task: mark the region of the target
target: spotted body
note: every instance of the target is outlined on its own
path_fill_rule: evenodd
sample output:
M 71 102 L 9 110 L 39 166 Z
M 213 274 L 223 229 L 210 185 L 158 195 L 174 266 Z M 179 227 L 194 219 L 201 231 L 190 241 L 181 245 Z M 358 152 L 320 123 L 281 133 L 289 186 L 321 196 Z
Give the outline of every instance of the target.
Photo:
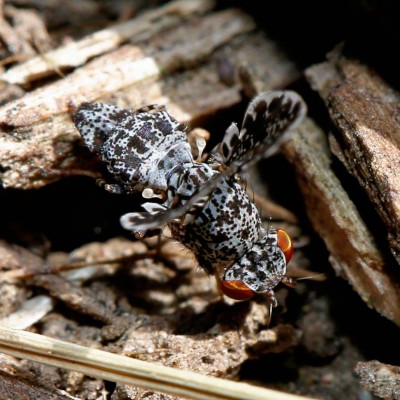
M 184 126 L 169 115 L 164 107 L 150 106 L 134 112 L 109 105 L 83 103 L 73 115 L 73 119 L 87 147 L 104 161 L 117 183 L 106 187 L 113 192 L 128 192 L 148 190 L 163 201 L 143 203 L 144 212 L 129 213 L 121 217 L 121 223 L 124 228 L 143 235 L 168 225 L 173 236 L 194 253 L 200 265 L 210 274 L 214 274 L 221 283 L 222 291 L 234 298 L 246 298 L 241 293 L 266 293 L 273 299 L 273 288 L 284 278 L 286 271 L 287 253 L 280 243 L 283 237 L 280 230 L 264 229 L 257 209 L 237 179 L 238 175 L 259 159 L 273 154 L 288 135 L 301 121 L 306 112 L 306 107 L 300 96 L 290 91 L 262 93 L 253 99 L 247 109 L 241 130 L 234 123 L 229 127 L 221 143 L 213 149 L 205 162 L 194 160 Z

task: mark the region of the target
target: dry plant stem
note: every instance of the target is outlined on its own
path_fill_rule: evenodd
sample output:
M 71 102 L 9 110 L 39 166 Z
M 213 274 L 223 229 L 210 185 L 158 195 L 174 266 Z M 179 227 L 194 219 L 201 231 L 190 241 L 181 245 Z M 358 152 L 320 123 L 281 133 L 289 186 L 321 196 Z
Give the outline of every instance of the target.
M 307 398 L 272 390 L 264 389 L 249 385 L 207 376 L 191 372 L 161 366 L 103 351 L 89 348 L 36 334 L 4 327 L 0 327 L 0 351 L 18 357 L 76 371 L 91 376 L 128 385 L 132 385 L 199 400 L 235 399 L 252 400 L 305 400 Z
M 0 273 L 0 281 L 11 281 L 14 279 L 25 279 L 33 276 L 58 273 L 95 265 L 102 265 L 117 264 L 136 261 L 146 259 L 155 259 L 159 256 L 156 251 L 150 251 L 143 254 L 137 254 L 110 259 L 87 261 L 78 261 L 59 265 L 49 266 L 44 265 L 42 270 L 29 271 L 21 269 L 17 269 Z
M 136 42 L 147 39 L 152 35 L 169 28 L 190 17 L 204 13 L 212 8 L 214 1 L 206 0 L 177 0 L 169 3 L 161 7 L 148 11 L 133 19 L 96 32 L 78 41 L 70 43 L 57 49 L 31 59 L 10 69 L 1 75 L 0 79 L 11 84 L 26 84 L 34 80 L 53 74 L 58 70 L 75 67 L 82 65 L 89 59 L 117 48 L 120 44 L 129 40 Z
M 298 223 L 296 216 L 291 212 L 282 206 L 270 200 L 259 195 L 253 191 L 248 188 L 247 191 L 251 198 L 253 198 L 256 205 L 261 210 L 262 214 L 294 224 Z
M 305 280 L 310 280 L 319 282 L 323 282 L 327 280 L 327 276 L 325 274 L 298 267 L 297 267 L 287 271 L 289 277 L 295 280 L 295 282 Z

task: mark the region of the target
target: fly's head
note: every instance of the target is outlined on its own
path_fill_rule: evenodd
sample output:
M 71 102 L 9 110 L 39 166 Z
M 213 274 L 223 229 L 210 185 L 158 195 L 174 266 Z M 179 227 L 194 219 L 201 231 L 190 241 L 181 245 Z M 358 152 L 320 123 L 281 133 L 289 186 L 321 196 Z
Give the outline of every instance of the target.
M 220 283 L 221 290 L 227 296 L 236 300 L 246 300 L 251 298 L 257 293 L 265 293 L 267 296 L 272 306 L 276 305 L 273 289 L 278 283 L 282 282 L 290 286 L 294 285 L 293 281 L 285 276 L 286 272 L 286 266 L 293 254 L 293 244 L 287 232 L 281 229 L 276 230 L 269 228 L 267 234 L 259 240 L 239 259 L 232 265 L 226 269 Z

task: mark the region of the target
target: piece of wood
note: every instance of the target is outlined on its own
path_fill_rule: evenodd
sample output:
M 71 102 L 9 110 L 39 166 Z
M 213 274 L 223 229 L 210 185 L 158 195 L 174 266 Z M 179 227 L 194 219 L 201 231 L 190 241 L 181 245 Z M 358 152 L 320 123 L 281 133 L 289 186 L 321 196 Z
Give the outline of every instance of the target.
M 331 119 L 338 129 L 339 136 L 333 149 L 342 161 L 350 173 L 354 175 L 365 192 L 387 228 L 387 236 L 389 245 L 396 260 L 400 265 L 400 126 L 400 95 L 396 92 L 375 72 L 365 65 L 357 61 L 349 59 L 334 53 L 327 62 L 312 67 L 307 70 L 306 74 L 313 88 L 318 91 L 327 106 Z
M 78 104 L 84 101 L 90 102 L 133 84 L 142 82 L 150 78 L 158 79 L 186 66 L 193 65 L 208 57 L 219 47 L 229 42 L 236 36 L 250 31 L 255 28 L 254 22 L 245 14 L 233 9 L 229 9 L 216 13 L 210 14 L 202 18 L 196 25 L 190 23 L 185 30 L 185 37 L 176 37 L 176 32 L 172 31 L 168 34 L 163 34 L 162 41 L 163 46 L 159 50 L 159 38 L 155 38 L 153 43 L 146 43 L 143 47 L 131 45 L 127 45 L 94 60 L 63 79 L 34 91 L 19 99 L 7 104 L 0 109 L 0 126 L 8 130 L 25 127 L 35 123 L 42 122 L 57 114 L 69 111 L 71 102 Z
M 1 178 L 4 187 L 23 188 L 37 188 L 61 178 L 51 170 L 85 169 L 82 157 L 77 161 L 75 155 L 82 152 L 79 135 L 73 125 L 68 109 L 71 102 L 77 105 L 84 101 L 104 100 L 132 109 L 156 103 L 167 105 L 169 111 L 176 119 L 191 125 L 195 121 L 215 113 L 219 110 L 233 106 L 241 101 L 241 85 L 237 83 L 230 86 L 226 84 L 226 76 L 222 80 L 215 60 L 221 60 L 235 67 L 249 63 L 255 75 L 271 89 L 284 86 L 298 77 L 299 73 L 294 64 L 286 58 L 276 45 L 260 33 L 253 33 L 255 26 L 253 21 L 245 14 L 233 9 L 228 9 L 221 12 L 212 13 L 197 19 L 195 24 L 188 22 L 184 29 L 153 37 L 146 47 L 127 45 L 91 61 L 68 76 L 49 85 L 27 94 L 21 98 L 0 108 L 0 162 L 3 172 Z
M 354 373 L 360 378 L 360 385 L 378 397 L 388 400 L 400 400 L 400 367 L 382 363 L 376 360 L 372 360 L 374 361 L 362 362 L 357 363 Z
M 16 65 L 0 75 L 0 80 L 12 84 L 25 85 L 35 80 L 49 76 L 60 71 L 82 65 L 92 58 L 113 50 L 123 43 L 128 41 L 135 43 L 145 40 L 156 34 L 174 26 L 196 15 L 203 14 L 211 9 L 214 4 L 211 0 L 178 0 L 165 4 L 164 6 L 146 11 L 137 17 L 96 32 L 77 41 L 73 41 L 56 49 L 32 58 L 25 62 Z M 7 33 L 6 25 L 2 29 L 0 24 L 0 37 L 2 32 Z
M 3 1 L 0 1 L 0 40 L 4 48 L 5 58 L 2 50 L 0 53 L 1 58 L 0 65 L 5 65 L 17 61 L 23 61 L 36 55 L 38 51 L 41 52 L 47 51 L 51 45 L 51 41 L 46 27 L 38 13 L 31 9 L 21 9 L 8 5 L 4 6 Z
M 315 229 L 324 241 L 330 253 L 330 261 L 337 274 L 346 278 L 367 304 L 400 326 L 400 285 L 391 271 L 391 266 L 386 264 L 381 253 L 367 228 L 358 211 L 332 170 L 330 164 L 330 153 L 326 136 L 311 120 L 306 120 L 298 131 L 283 147 L 283 152 L 293 165 L 304 199 L 308 215 Z
M 4 360 L 6 356 L 2 354 L 2 358 L 0 362 L 0 398 L 5 399 L 30 399 L 53 400 L 81 400 L 76 397 L 69 395 L 66 391 L 56 388 L 52 383 L 48 382 L 41 378 L 17 365 L 20 362 L 10 356 L 7 357 L 12 361 Z

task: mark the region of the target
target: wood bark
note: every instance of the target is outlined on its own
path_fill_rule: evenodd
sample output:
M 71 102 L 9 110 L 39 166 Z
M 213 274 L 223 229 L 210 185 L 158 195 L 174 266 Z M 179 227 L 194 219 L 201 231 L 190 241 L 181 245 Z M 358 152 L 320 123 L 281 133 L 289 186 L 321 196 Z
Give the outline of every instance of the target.
M 364 190 L 386 227 L 387 233 L 387 239 L 393 255 L 400 265 L 400 95 L 387 84 L 379 75 L 366 65 L 358 61 L 339 56 L 339 58 L 334 57 L 329 61 L 308 69 L 307 74 L 311 84 L 324 100 L 332 120 L 337 128 L 337 139 L 331 139 L 335 141 L 332 149 Z M 357 206 L 363 209 L 363 203 Z
M 46 86 L 39 88 L 0 108 L 0 163 L 3 169 L 2 180 L 3 187 L 24 188 L 38 188 L 60 177 L 50 171 L 76 167 L 75 153 L 79 152 L 80 138 L 71 121 L 70 113 L 71 105 L 78 105 L 84 101 L 110 101 L 122 106 L 135 109 L 148 104 L 165 104 L 174 117 L 188 124 L 241 102 L 240 84 L 225 85 L 218 63 L 236 66 L 251 60 L 251 69 L 271 89 L 280 87 L 296 79 L 299 74 L 294 64 L 287 60 L 273 42 L 269 42 L 261 33 L 254 32 L 255 24 L 248 16 L 233 9 L 223 11 L 199 17 L 198 21 L 160 35 L 155 34 L 149 41 L 139 45 L 128 44 L 95 59 L 64 78 Z M 264 54 L 268 54 L 268 63 L 264 62 Z M 164 18 L 169 18 L 168 12 Z

